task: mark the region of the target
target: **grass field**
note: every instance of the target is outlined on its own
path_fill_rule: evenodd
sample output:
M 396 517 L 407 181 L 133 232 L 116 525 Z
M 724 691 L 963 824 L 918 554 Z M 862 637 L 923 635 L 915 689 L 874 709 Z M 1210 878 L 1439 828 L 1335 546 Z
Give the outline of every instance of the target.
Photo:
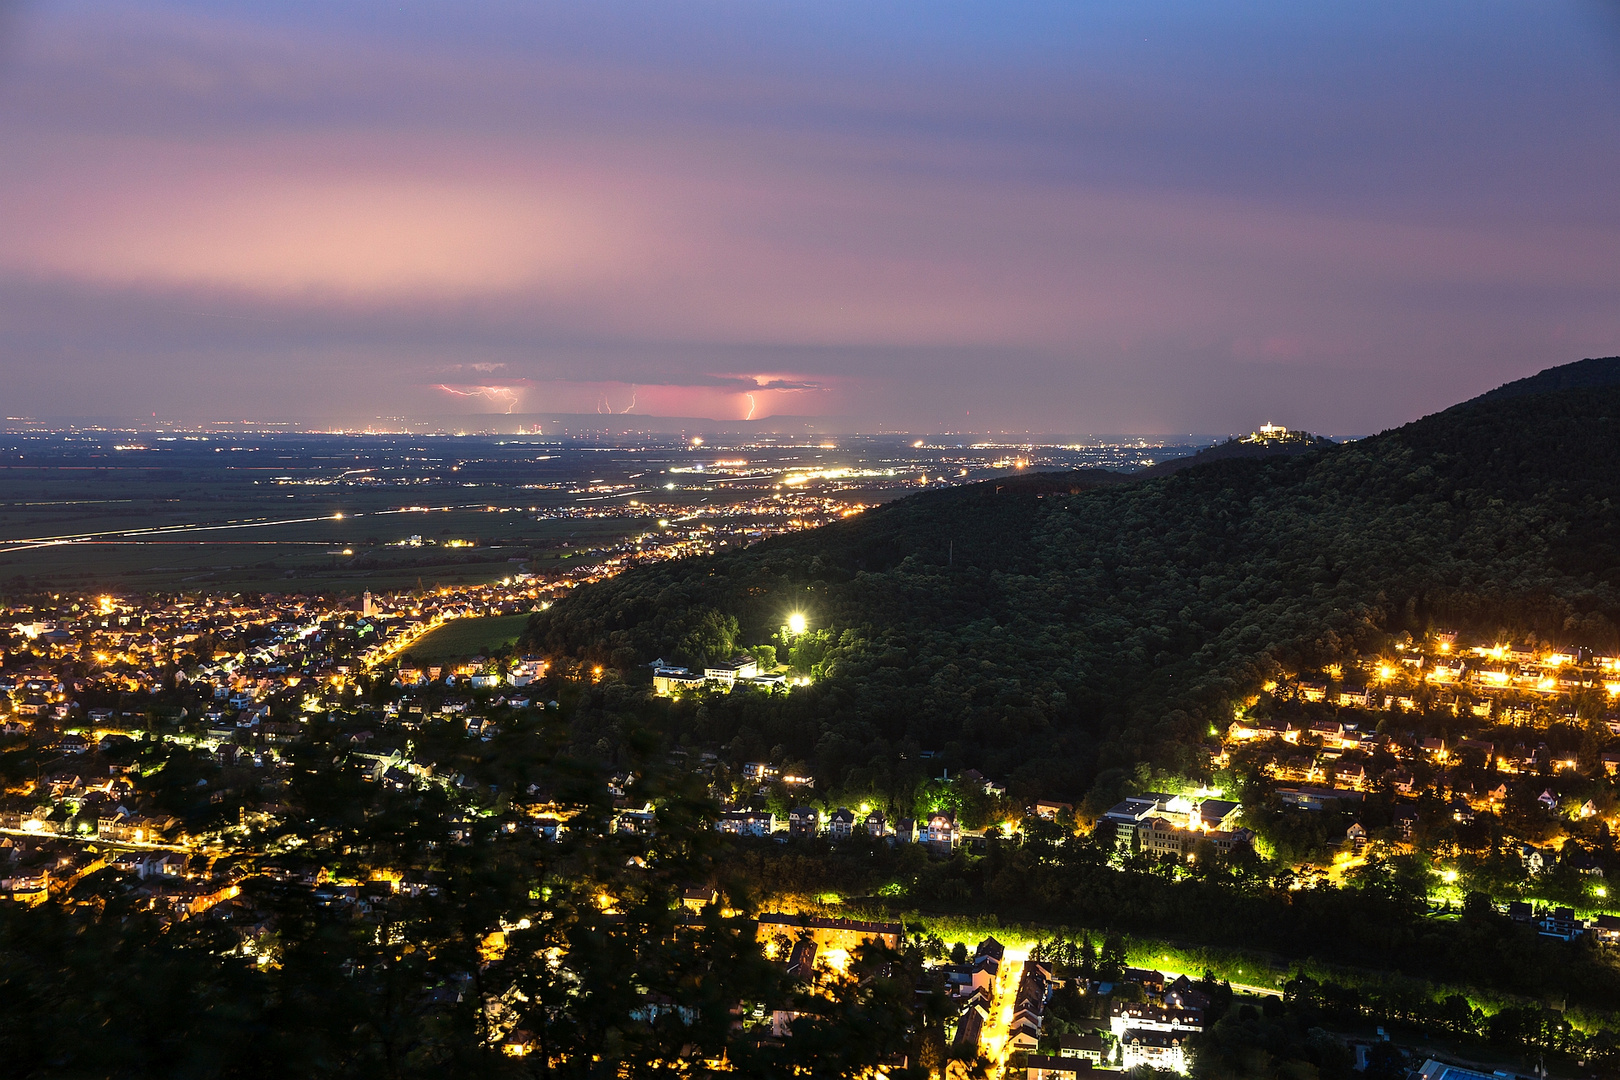
M 450 621 L 429 633 L 407 651 L 416 662 L 451 660 L 482 654 L 516 641 L 528 623 L 528 614 L 509 615 L 459 619 Z

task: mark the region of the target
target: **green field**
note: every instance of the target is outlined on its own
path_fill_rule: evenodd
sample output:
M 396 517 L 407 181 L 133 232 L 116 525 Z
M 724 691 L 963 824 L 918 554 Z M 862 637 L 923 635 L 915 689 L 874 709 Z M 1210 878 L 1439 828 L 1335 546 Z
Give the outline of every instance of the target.
M 440 626 L 426 635 L 406 652 L 416 662 L 453 660 L 490 652 L 497 648 L 515 642 L 526 626 L 529 616 L 525 614 L 457 619 Z

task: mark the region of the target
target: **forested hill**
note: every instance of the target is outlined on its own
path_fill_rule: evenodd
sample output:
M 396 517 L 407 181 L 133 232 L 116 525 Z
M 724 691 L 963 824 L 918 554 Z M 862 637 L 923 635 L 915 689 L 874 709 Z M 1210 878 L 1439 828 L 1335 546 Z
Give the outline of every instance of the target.
M 929 768 L 973 766 L 1009 781 L 1014 793 L 1081 794 L 1100 771 L 1150 760 L 1166 768 L 1196 770 L 1213 725 L 1228 721 L 1232 704 L 1285 664 L 1325 662 L 1378 646 L 1390 633 L 1440 623 L 1615 648 L 1620 599 L 1620 368 L 1619 357 L 1556 369 L 1528 382 L 1548 389 L 1481 398 L 1371 438 L 1294 457 L 1224 460 L 1129 484 L 1109 475 L 1041 475 L 919 495 L 819 530 L 771 540 L 731 554 L 641 569 L 578 592 L 531 620 L 531 642 L 553 656 L 575 656 L 620 667 L 730 646 L 732 618 L 737 646 L 769 642 L 790 611 L 803 611 L 815 629 L 794 658 L 819 674 L 816 684 L 770 699 L 741 694 L 668 714 L 689 740 L 724 746 L 740 757 L 802 760 L 836 790 L 897 791 L 915 779 L 919 749 L 941 752 Z
M 1204 448 L 1189 456 L 1162 461 L 1132 474 L 1132 478 L 1147 478 L 1166 475 L 1214 461 L 1236 458 L 1256 458 L 1300 455 L 1322 447 L 1334 445 L 1333 440 L 1303 432 L 1289 432 L 1277 438 L 1231 438 L 1221 443 Z

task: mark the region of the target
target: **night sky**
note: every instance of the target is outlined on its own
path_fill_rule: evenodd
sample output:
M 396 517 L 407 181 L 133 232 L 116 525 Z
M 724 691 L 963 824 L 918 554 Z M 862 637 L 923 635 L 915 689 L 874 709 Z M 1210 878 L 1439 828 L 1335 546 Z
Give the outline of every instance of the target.
M 1224 433 L 1272 421 L 1338 435 L 1376 432 L 1555 363 L 1620 352 L 1620 13 L 1601 4 L 1216 4 L 711 2 L 130 4 L 90 2 L 0 6 L 0 409 L 8 416 L 288 420 L 351 425 L 470 412 L 611 412 L 719 418 L 817 416 L 851 430 Z

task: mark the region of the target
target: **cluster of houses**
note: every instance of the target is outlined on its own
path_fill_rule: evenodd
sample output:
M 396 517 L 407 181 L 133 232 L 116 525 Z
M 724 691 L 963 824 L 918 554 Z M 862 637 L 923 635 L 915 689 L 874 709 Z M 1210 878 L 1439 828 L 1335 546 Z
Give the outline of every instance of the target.
M 238 877 L 213 872 L 212 859 L 173 848 L 122 849 L 69 844 L 51 836 L 6 836 L 0 837 L 0 890 L 15 903 L 36 904 L 71 890 L 82 880 L 101 871 L 117 872 L 126 882 L 126 901 L 135 909 L 150 911 L 164 918 L 183 919 L 198 915 L 239 894 Z
M 1422 736 L 1413 732 L 1391 733 L 1363 730 L 1361 718 L 1313 721 L 1272 718 L 1256 719 L 1244 716 L 1232 721 L 1225 736 L 1225 757 L 1240 746 L 1272 749 L 1264 762 L 1267 772 L 1285 781 L 1330 782 L 1346 790 L 1370 790 L 1387 781 L 1405 794 L 1414 792 L 1413 762 L 1422 762 L 1435 769 L 1471 762 L 1483 765 L 1505 775 L 1579 773 L 1582 764 L 1577 753 L 1554 750 L 1544 742 L 1527 744 L 1517 730 L 1513 744 L 1485 738 Z M 1620 773 L 1620 749 L 1602 752 L 1596 760 L 1604 776 Z M 1610 725 L 1620 730 L 1620 719 Z
M 0 608 L 0 626 L 6 627 L 27 663 L 9 663 L 0 679 L 0 716 L 68 718 L 74 714 L 74 695 L 98 691 L 155 692 L 179 680 L 210 683 L 232 695 L 259 702 L 275 692 L 353 675 L 399 653 L 433 627 L 458 617 L 517 613 L 534 608 L 544 590 L 531 575 L 517 575 L 502 582 L 441 589 L 428 603 L 405 596 L 330 599 L 292 595 L 63 598 L 50 604 Z
M 1170 981 L 1158 971 L 1127 968 L 1121 982 L 1141 987 L 1146 1001 L 1111 1001 L 1107 1013 L 1107 1039 L 1100 1032 L 1066 1033 L 1042 1041 L 1041 1032 L 1044 1006 L 1057 982 L 1049 965 L 1028 960 L 1024 966 L 1013 1004 L 1008 1049 L 1025 1053 L 1025 1074 L 1029 1080 L 1072 1080 L 1112 1065 L 1127 1071 L 1141 1067 L 1184 1074 L 1190 1070 L 1192 1058 L 1189 1040 L 1204 1029 L 1209 1001 L 1184 974 Z M 1083 990 L 1089 994 L 1115 990 L 1117 986 L 1087 981 Z M 1044 1042 L 1050 1049 L 1055 1043 L 1056 1054 L 1036 1050 Z
M 1457 633 L 1441 631 L 1419 642 L 1401 641 L 1386 655 L 1265 686 L 1278 708 L 1276 716 L 1258 718 L 1240 714 L 1225 732 L 1225 750 L 1256 743 L 1275 747 L 1268 766 L 1279 778 L 1363 791 L 1389 780 L 1410 789 L 1412 763 L 1420 760 L 1441 767 L 1466 760 L 1480 762 L 1503 774 L 1578 772 L 1587 769 L 1577 754 L 1524 739 L 1525 730 L 1577 719 L 1577 696 L 1615 702 L 1620 696 L 1620 657 L 1527 644 L 1460 645 Z M 1483 737 L 1467 738 L 1410 730 L 1380 734 L 1376 720 L 1405 713 L 1447 717 L 1444 728 L 1456 730 L 1455 718 L 1487 731 Z M 1610 776 L 1620 770 L 1620 745 L 1603 754 L 1597 765 Z M 1620 711 L 1611 711 L 1603 718 L 1611 735 L 1620 737 Z M 1501 728 L 1501 738 L 1488 735 L 1491 727 Z M 1373 757 L 1382 763 L 1375 773 Z
M 810 804 L 792 807 L 785 819 L 767 810 L 742 809 L 723 811 L 715 825 L 719 831 L 745 837 L 809 838 L 820 837 L 835 841 L 864 836 L 893 843 L 919 843 L 933 853 L 945 855 L 965 846 L 973 850 L 981 847 L 990 833 L 1000 833 L 999 829 L 969 830 L 961 826 L 954 812 L 939 810 L 919 819 L 908 818 L 890 819 L 881 811 L 871 810 L 860 814 L 843 806 L 827 814 Z
M 1611 696 L 1620 695 L 1620 657 L 1599 654 L 1585 648 L 1564 648 L 1528 643 L 1461 644 L 1457 632 L 1440 630 L 1419 641 L 1397 641 L 1389 655 L 1368 657 L 1348 668 L 1338 665 L 1316 676 L 1299 679 L 1291 691 L 1305 702 L 1328 702 L 1345 707 L 1403 709 L 1442 708 L 1456 715 L 1493 716 L 1500 710 L 1542 707 L 1567 708 L 1573 695 L 1598 688 Z

